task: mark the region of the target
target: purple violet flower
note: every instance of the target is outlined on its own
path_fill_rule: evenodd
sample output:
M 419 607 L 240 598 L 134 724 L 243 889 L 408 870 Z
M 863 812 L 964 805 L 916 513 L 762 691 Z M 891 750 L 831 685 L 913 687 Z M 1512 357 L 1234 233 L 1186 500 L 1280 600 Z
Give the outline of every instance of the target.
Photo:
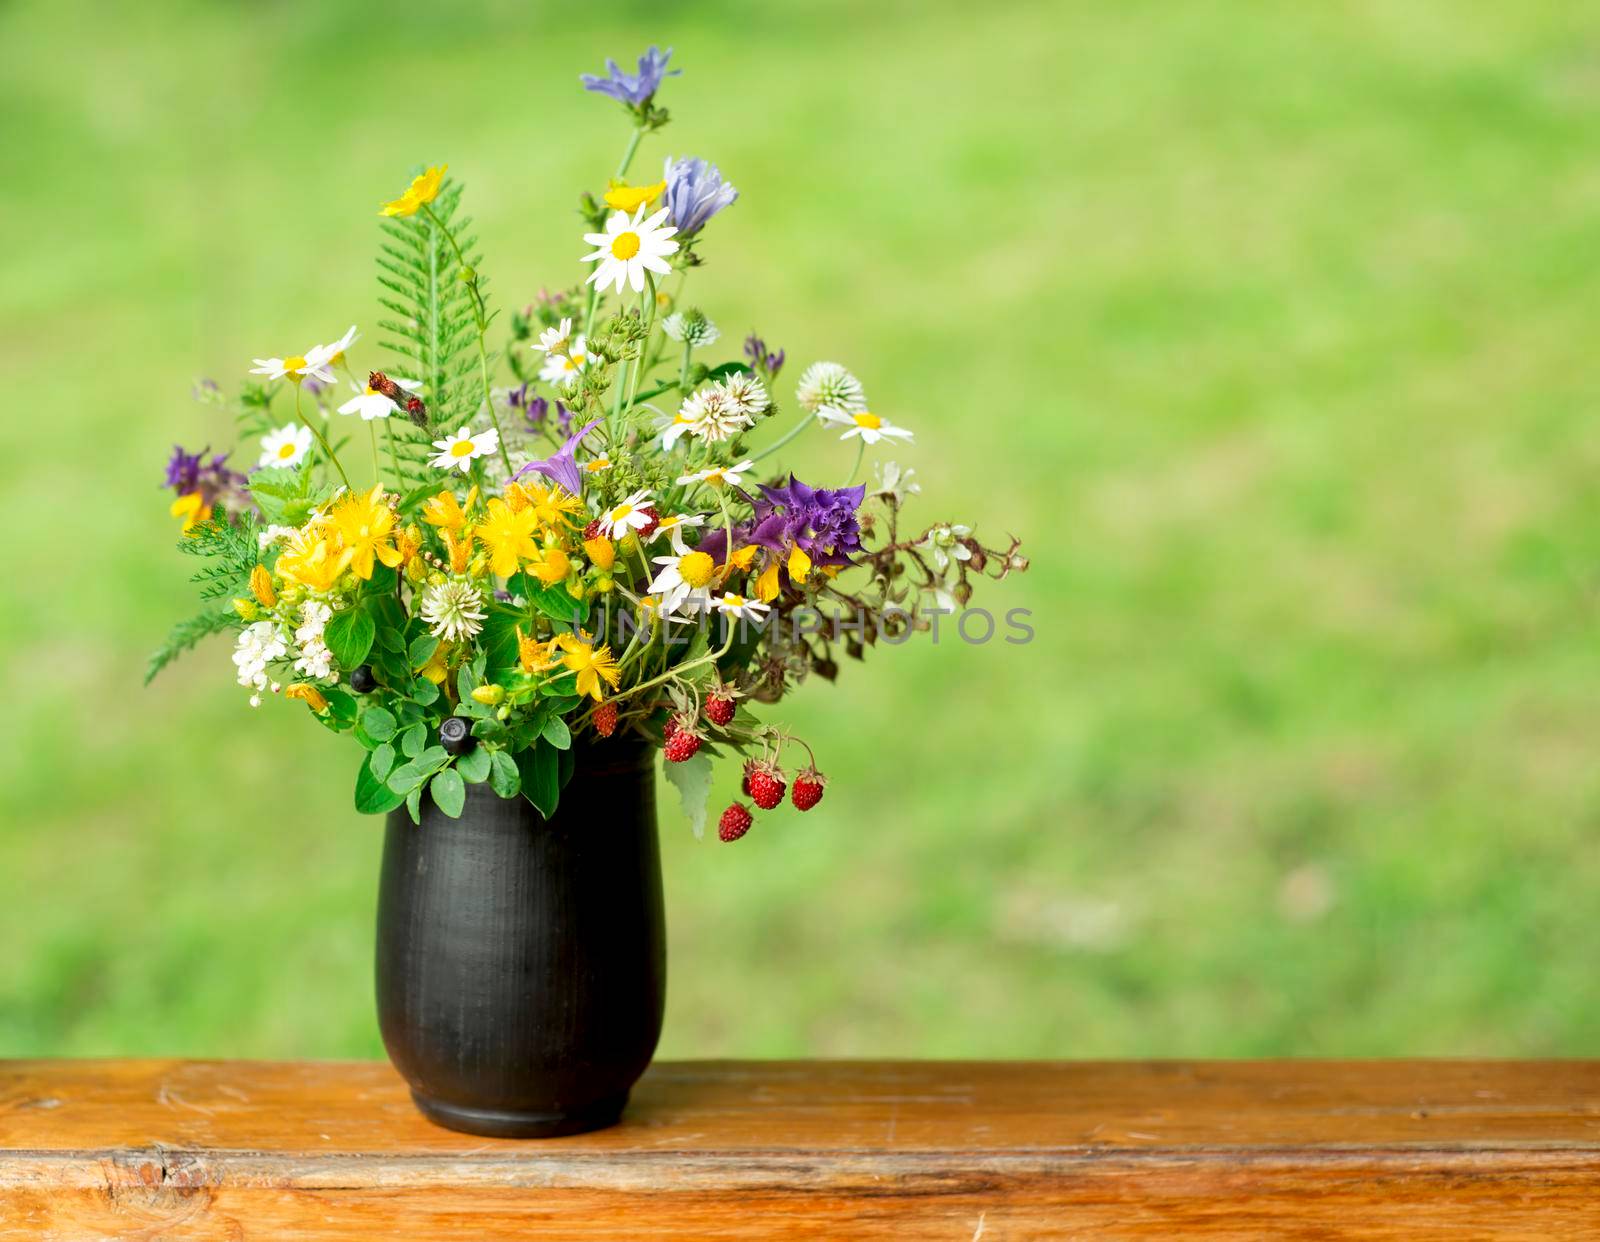
M 631 108 L 640 109 L 648 105 L 665 77 L 681 75 L 681 70 L 665 70 L 672 53 L 671 47 L 663 54 L 653 45 L 639 57 L 637 75 L 625 73 L 610 57 L 606 61 L 607 77 L 591 74 L 580 74 L 580 81 L 586 90 L 611 97 Z
M 536 472 L 554 481 L 575 497 L 581 495 L 581 476 L 575 458 L 576 448 L 592 429 L 604 420 L 597 417 L 568 437 L 560 449 L 550 457 L 530 462 L 516 472 L 515 478 L 519 478 L 530 472 Z
M 733 185 L 724 181 L 717 166 L 697 157 L 675 158 L 668 156 L 665 162 L 663 176 L 666 186 L 663 202 L 668 211 L 668 219 L 678 230 L 679 238 L 693 236 L 716 214 L 738 199 L 738 191 Z

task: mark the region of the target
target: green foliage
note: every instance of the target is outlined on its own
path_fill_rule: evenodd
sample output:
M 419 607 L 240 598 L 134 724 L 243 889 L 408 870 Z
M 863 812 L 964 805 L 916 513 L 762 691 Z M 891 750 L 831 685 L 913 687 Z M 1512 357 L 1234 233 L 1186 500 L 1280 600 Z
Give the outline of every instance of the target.
M 192 649 L 196 644 L 209 635 L 240 627 L 242 622 L 238 615 L 231 611 L 203 612 L 175 624 L 162 645 L 149 657 L 144 678 L 146 686 L 169 664 L 184 652 Z
M 195 525 L 176 546 L 181 554 L 215 561 L 191 576 L 191 582 L 201 585 L 200 595 L 203 600 L 239 596 L 247 593 L 251 572 L 259 562 L 260 554 L 257 538 L 259 524 L 254 512 L 247 510 L 231 518 L 214 519 Z
M 356 668 L 364 662 L 372 649 L 376 630 L 375 623 L 366 607 L 356 606 L 334 614 L 325 626 L 324 641 L 340 666 L 347 669 Z
M 315 508 L 332 494 L 332 486 L 313 486 L 313 471 L 308 463 L 297 469 L 270 467 L 259 469 L 250 475 L 250 491 L 267 523 L 294 526 L 303 525 Z

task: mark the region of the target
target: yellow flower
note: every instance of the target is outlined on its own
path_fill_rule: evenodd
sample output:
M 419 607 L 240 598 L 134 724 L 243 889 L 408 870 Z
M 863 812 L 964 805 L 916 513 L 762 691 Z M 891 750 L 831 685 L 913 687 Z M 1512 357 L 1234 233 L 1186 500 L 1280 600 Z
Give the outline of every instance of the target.
M 562 665 L 576 674 L 576 689 L 580 695 L 589 695 L 599 702 L 604 696 L 602 680 L 616 690 L 620 680 L 620 670 L 608 644 L 596 647 L 574 634 L 561 634 L 554 640 L 565 654 L 561 658 Z
M 401 554 L 403 566 L 409 566 L 415 558 L 421 547 L 421 530 L 413 524 L 407 527 L 397 538 L 397 549 Z
M 583 546 L 591 562 L 603 571 L 610 571 L 615 563 L 616 553 L 615 546 L 609 538 L 598 536 L 584 541 Z
M 273 588 L 271 574 L 263 565 L 257 564 L 250 574 L 250 584 L 251 590 L 257 601 L 263 608 L 272 608 L 276 603 L 276 596 Z
M 566 553 L 559 547 L 551 547 L 544 550 L 541 558 L 530 563 L 528 568 L 544 585 L 549 586 L 562 581 L 567 577 L 571 569 L 571 562 Z
M 433 202 L 440 190 L 447 165 L 429 168 L 422 174 L 413 179 L 412 183 L 400 198 L 384 204 L 379 213 L 384 216 L 395 217 L 412 216 L 423 205 Z
M 498 577 L 508 577 L 516 573 L 521 561 L 537 559 L 542 554 L 533 536 L 538 524 L 537 514 L 532 508 L 515 513 L 505 500 L 495 497 L 488 502 L 486 518 L 476 528 L 476 537 L 491 554 L 491 568 Z
M 812 564 L 811 558 L 797 543 L 791 550 L 788 560 L 788 570 L 791 577 L 794 581 L 803 583 L 809 574 Z
M 584 511 L 581 501 L 557 485 L 545 486 L 536 482 L 512 485 L 521 492 L 527 503 L 535 512 L 542 525 L 552 528 L 575 524 L 575 517 Z
M 441 532 L 449 554 L 449 561 L 452 574 L 463 575 L 467 573 L 474 531 L 470 526 L 463 529 L 459 539 L 451 531 L 445 530 Z
M 732 555 L 728 558 L 731 565 L 742 570 L 749 570 L 759 549 L 758 545 L 747 545 L 734 551 Z
M 330 591 L 349 566 L 354 554 L 351 549 L 340 546 L 336 540 L 330 540 L 314 529 L 306 528 L 298 531 L 290 537 L 276 564 L 276 570 L 280 577 L 317 592 Z
M 516 630 L 519 650 L 519 663 L 524 672 L 531 674 L 547 670 L 559 663 L 561 657 L 556 654 L 556 640 L 540 641 L 523 634 L 519 626 Z
M 780 566 L 778 561 L 774 559 L 770 562 L 757 579 L 756 586 L 756 594 L 762 601 L 770 603 L 779 596 L 779 578 Z
M 296 699 L 304 701 L 313 712 L 320 713 L 328 708 L 328 700 L 313 683 L 297 683 L 286 687 L 283 693 L 286 699 Z
M 170 506 L 170 516 L 184 518 L 182 530 L 185 534 L 199 523 L 209 520 L 212 514 L 212 507 L 205 504 L 203 495 L 199 490 L 179 497 Z
M 664 192 L 667 183 L 663 180 L 652 185 L 630 187 L 625 181 L 613 180 L 604 197 L 604 203 L 613 209 L 631 214 L 641 206 L 652 202 Z
M 370 579 L 374 570 L 374 557 L 388 567 L 398 567 L 405 558 L 394 542 L 399 533 L 394 512 L 382 501 L 382 484 L 377 484 L 367 493 L 349 493 L 335 505 L 328 519 L 344 546 L 352 552 L 351 569 L 362 580 Z
M 438 685 L 444 682 L 448 676 L 447 653 L 447 648 L 441 644 L 434 652 L 427 663 L 418 671 L 420 675 L 434 684 Z
M 444 490 L 424 503 L 422 514 L 424 521 L 440 529 L 458 531 L 468 523 L 467 514 L 452 492 Z M 470 510 L 476 498 L 477 490 L 475 486 L 469 493 L 466 508 Z

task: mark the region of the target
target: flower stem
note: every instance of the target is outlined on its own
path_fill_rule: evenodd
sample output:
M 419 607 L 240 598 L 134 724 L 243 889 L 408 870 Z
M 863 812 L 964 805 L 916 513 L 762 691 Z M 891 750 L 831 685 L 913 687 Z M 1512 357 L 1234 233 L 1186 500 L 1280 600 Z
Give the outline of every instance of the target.
M 848 478 L 843 486 L 848 487 L 852 486 L 861 467 L 864 458 L 865 440 L 858 437 L 858 450 L 853 467 Z
M 381 483 L 381 470 L 376 432 L 376 428 L 371 420 L 367 420 L 374 472 L 374 481 Z
M 777 441 L 750 458 L 751 462 L 758 461 L 780 450 L 806 430 L 814 420 L 814 415 L 806 413 L 799 422 Z
M 297 383 L 295 387 L 295 406 L 297 419 L 312 431 L 327 458 L 336 469 L 347 490 L 353 490 L 347 475 L 321 428 L 302 415 L 301 408 L 301 386 Z
M 615 173 L 615 178 L 619 180 L 624 177 L 640 144 L 644 131 L 643 126 L 636 126 Z

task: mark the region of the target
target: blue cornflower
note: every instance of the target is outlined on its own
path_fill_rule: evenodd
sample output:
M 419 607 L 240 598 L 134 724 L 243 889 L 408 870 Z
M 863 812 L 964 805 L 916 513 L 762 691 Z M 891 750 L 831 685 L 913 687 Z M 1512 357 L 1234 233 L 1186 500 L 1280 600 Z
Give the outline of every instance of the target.
M 664 201 L 670 223 L 676 227 L 680 238 L 694 235 L 716 214 L 738 199 L 738 191 L 733 185 L 724 181 L 717 166 L 699 158 L 676 159 L 669 156 L 665 162 L 663 175 L 666 185 Z
M 672 54 L 672 48 L 663 54 L 653 45 L 639 58 L 637 75 L 629 74 L 622 70 L 613 59 L 607 59 L 607 76 L 581 74 L 580 80 L 585 89 L 611 97 L 636 110 L 648 104 L 665 77 L 681 75 L 681 70 L 666 71 L 666 66 Z

